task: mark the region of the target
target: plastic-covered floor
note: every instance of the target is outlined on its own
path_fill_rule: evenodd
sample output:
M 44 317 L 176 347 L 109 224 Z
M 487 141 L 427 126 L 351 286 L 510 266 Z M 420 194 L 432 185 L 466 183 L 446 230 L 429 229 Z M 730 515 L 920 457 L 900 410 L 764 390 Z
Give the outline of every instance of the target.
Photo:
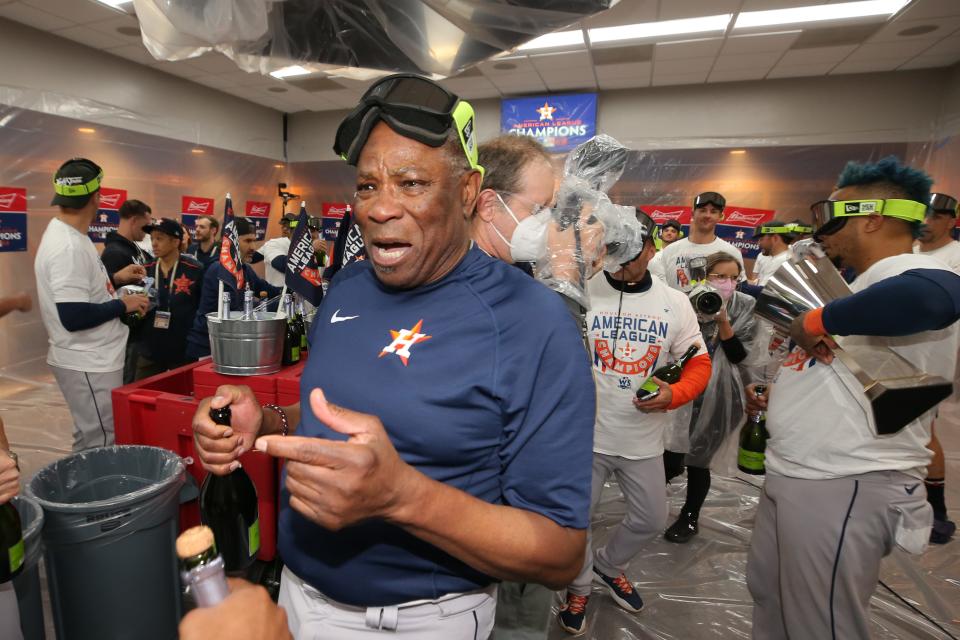
M 710 494 L 700 519 L 701 534 L 686 545 L 675 545 L 658 538 L 632 562 L 628 574 L 645 600 L 645 610 L 636 616 L 619 609 L 605 593 L 595 589 L 588 612 L 589 629 L 585 637 L 597 640 L 733 638 L 750 638 L 751 603 L 744 577 L 747 549 L 759 490 L 742 480 L 715 476 Z M 0 412 L 13 448 L 19 453 L 25 481 L 42 467 L 70 452 L 71 422 L 62 397 L 43 360 L 0 370 Z M 911 557 L 897 551 L 883 562 L 882 581 L 897 593 L 960 638 L 960 541 L 932 547 L 921 557 Z M 881 586 L 873 599 L 874 639 L 939 639 L 948 637 Z M 960 404 L 943 405 L 937 429 L 947 454 L 948 504 L 954 518 L 960 517 Z M 623 514 L 623 504 L 615 485 L 608 486 L 593 524 L 595 539 L 602 542 Z M 683 484 L 676 481 L 670 489 L 672 518 L 683 501 Z M 569 636 L 551 620 L 548 638 L 558 640 Z M 48 624 L 48 638 L 55 638 Z

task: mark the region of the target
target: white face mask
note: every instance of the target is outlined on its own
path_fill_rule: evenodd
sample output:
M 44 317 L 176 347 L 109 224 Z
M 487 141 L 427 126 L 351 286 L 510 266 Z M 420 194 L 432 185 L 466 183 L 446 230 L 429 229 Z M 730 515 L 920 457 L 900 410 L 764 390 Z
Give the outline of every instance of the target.
M 498 192 L 496 196 L 506 211 L 517 224 L 510 239 L 506 238 L 495 225 L 491 223 L 493 230 L 510 249 L 512 259 L 516 262 L 533 262 L 539 259 L 544 255 L 545 235 L 549 214 L 549 209 L 543 208 L 520 222 Z

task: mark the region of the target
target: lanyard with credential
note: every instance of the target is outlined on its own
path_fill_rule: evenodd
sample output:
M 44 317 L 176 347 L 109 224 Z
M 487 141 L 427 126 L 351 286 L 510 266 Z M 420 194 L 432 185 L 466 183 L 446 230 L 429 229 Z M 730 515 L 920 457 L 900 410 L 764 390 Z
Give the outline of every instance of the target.
M 168 294 L 168 303 L 166 307 L 167 312 L 171 309 L 172 305 L 173 287 L 179 262 L 178 259 L 174 264 L 170 274 L 168 286 L 167 290 Z M 158 259 L 155 269 L 155 282 L 159 285 L 160 281 L 160 262 Z M 159 303 L 159 294 L 158 296 L 158 305 Z

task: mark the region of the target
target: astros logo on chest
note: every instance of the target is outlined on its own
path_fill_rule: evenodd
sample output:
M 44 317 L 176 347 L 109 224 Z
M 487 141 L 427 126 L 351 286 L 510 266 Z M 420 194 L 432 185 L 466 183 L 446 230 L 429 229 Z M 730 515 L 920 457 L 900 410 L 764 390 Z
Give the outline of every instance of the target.
M 432 336 L 421 333 L 423 322 L 421 318 L 411 329 L 389 330 L 393 340 L 382 349 L 377 358 L 381 358 L 389 354 L 394 354 L 399 357 L 404 366 L 407 366 L 411 355 L 411 348 L 415 345 L 429 340 Z

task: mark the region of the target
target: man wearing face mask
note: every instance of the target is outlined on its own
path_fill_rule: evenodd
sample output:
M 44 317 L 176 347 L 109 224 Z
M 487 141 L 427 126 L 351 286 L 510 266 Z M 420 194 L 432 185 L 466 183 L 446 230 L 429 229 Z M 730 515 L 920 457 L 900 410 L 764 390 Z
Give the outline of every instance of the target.
M 588 333 L 598 397 L 593 452 L 591 510 L 598 504 L 605 481 L 614 475 L 625 497 L 626 514 L 603 546 L 588 543 L 581 572 L 567 590 L 566 600 L 558 614 L 559 625 L 570 634 L 579 635 L 586 629 L 585 613 L 593 581 L 604 587 L 618 606 L 631 613 L 638 613 L 644 604 L 624 572 L 629 561 L 663 529 L 668 514 L 663 478 L 664 435 L 671 419 L 665 412 L 679 408 L 701 394 L 709 381 L 711 363 L 694 311 L 684 295 L 652 277 L 646 267 L 656 251 L 651 232 L 655 225 L 645 213 L 636 213 L 645 235 L 641 253 L 612 272 L 607 270 L 588 281 L 591 305 L 587 313 Z M 685 365 L 679 381 L 671 385 L 653 378 L 660 390 L 656 397 L 640 402 L 634 394 L 658 366 L 680 358 L 690 347 L 698 347 L 697 354 Z
M 662 250 L 662 258 L 659 265 L 660 271 L 655 273 L 671 287 L 683 290 L 692 284 L 688 264 L 690 259 L 696 257 L 704 257 L 719 251 L 726 253 L 735 259 L 743 271 L 742 254 L 736 247 L 716 236 L 715 230 L 717 225 L 722 219 L 726 201 L 722 194 L 709 191 L 700 194 L 694 199 L 692 216 L 688 237 L 677 241 Z

